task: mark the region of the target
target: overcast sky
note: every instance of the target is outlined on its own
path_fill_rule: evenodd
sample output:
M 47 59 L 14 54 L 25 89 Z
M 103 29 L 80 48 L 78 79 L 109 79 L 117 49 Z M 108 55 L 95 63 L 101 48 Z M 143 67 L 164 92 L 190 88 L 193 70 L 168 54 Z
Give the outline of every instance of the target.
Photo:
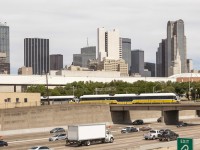
M 87 46 L 87 38 L 88 36 L 90 46 L 97 46 L 97 27 L 104 27 L 108 30 L 119 29 L 120 37 L 131 38 L 132 42 L 132 49 L 140 49 L 144 50 L 146 62 L 156 62 L 156 53 L 160 40 L 166 38 L 166 29 L 168 21 L 174 21 L 179 19 L 183 19 L 185 26 L 185 34 L 187 38 L 187 57 L 193 59 L 194 69 L 200 69 L 200 1 L 198 0 L 0 0 L 0 22 L 7 22 L 7 24 L 10 28 L 10 40 L 11 74 L 17 74 L 17 68 L 24 66 L 24 38 L 46 38 L 50 39 L 50 54 L 63 54 L 64 60 L 64 65 L 70 65 L 73 58 L 73 54 L 80 54 L 80 48 Z

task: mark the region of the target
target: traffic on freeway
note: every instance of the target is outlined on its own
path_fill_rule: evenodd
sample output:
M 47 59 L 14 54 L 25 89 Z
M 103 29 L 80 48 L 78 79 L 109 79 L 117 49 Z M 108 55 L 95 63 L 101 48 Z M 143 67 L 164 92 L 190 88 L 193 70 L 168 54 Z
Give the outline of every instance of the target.
M 64 129 L 65 131 L 64 133 L 62 129 L 62 131 L 57 134 L 63 134 L 66 136 L 59 139 L 51 140 L 50 142 L 49 138 L 53 137 L 56 133 L 45 132 L 37 133 L 26 134 L 3 136 L 2 140 L 7 142 L 7 146 L 2 146 L 0 149 L 4 150 L 27 150 L 35 147 L 39 149 L 38 146 L 45 146 L 52 150 L 81 150 L 85 149 L 90 150 L 108 150 L 113 149 L 120 150 L 124 149 L 143 150 L 156 149 L 165 150 L 163 149 L 172 150 L 177 150 L 177 137 L 186 138 L 193 138 L 194 142 L 194 150 L 200 150 L 200 136 L 198 131 L 200 131 L 200 120 L 197 118 L 192 119 L 185 119 L 184 122 L 187 122 L 187 126 L 177 128 L 177 125 L 165 125 L 164 123 L 156 122 L 150 122 L 152 123 L 145 122 L 141 125 L 136 126 L 132 124 L 115 124 L 110 126 L 104 131 L 103 126 L 95 127 L 92 130 L 99 128 L 99 131 L 105 132 L 109 131 L 109 137 L 111 141 L 104 141 L 96 140 L 95 144 L 91 140 L 89 144 L 85 141 L 82 141 L 82 143 L 72 144 L 69 143 L 69 137 L 68 129 Z M 122 133 L 121 131 L 127 127 L 135 127 L 139 129 L 145 127 L 149 127 L 152 129 L 143 131 L 141 129 L 137 132 L 126 132 Z M 149 133 L 154 131 L 159 132 L 159 135 L 156 135 L 156 137 L 150 137 Z M 83 128 L 88 132 L 85 126 L 79 127 L 72 127 L 74 133 L 74 128 Z M 90 132 L 86 138 L 90 136 L 96 136 L 92 133 L 96 132 Z M 100 137 L 105 140 L 108 137 Z M 102 136 L 100 132 L 98 136 Z M 81 133 L 76 134 L 82 134 Z

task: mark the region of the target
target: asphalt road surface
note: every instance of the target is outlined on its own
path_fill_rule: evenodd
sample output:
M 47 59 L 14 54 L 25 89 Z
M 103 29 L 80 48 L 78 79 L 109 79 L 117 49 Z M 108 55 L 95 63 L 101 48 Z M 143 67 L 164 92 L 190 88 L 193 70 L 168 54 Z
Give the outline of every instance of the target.
M 115 140 L 114 143 L 99 143 L 88 146 L 81 146 L 79 147 L 75 145 L 71 146 L 66 144 L 65 140 L 59 141 L 49 142 L 48 139 L 52 136 L 51 134 L 46 132 L 40 133 L 29 134 L 17 135 L 12 135 L 3 137 L 5 141 L 9 142 L 7 147 L 1 147 L 0 150 L 27 150 L 31 147 L 40 145 L 47 146 L 53 149 L 54 150 L 86 150 L 113 150 L 111 149 L 118 150 L 155 150 L 153 149 L 160 150 L 176 150 L 177 148 L 177 141 L 173 141 L 167 142 L 156 140 L 144 140 L 143 135 L 149 131 L 144 131 L 129 133 L 122 134 L 121 129 L 126 126 L 130 126 L 132 125 L 124 124 L 118 124 L 110 126 L 112 127 L 108 130 L 110 130 L 114 136 Z M 153 122 L 155 123 L 146 123 L 143 125 L 134 126 L 137 127 L 149 126 L 153 129 L 170 129 L 175 132 L 179 134 L 179 137 L 184 138 L 193 138 L 194 144 L 194 150 L 200 150 L 200 118 L 195 118 L 197 119 L 192 119 L 182 120 L 185 122 L 189 123 L 189 125 L 190 126 L 177 128 L 175 125 L 166 126 L 165 124 L 161 123 Z

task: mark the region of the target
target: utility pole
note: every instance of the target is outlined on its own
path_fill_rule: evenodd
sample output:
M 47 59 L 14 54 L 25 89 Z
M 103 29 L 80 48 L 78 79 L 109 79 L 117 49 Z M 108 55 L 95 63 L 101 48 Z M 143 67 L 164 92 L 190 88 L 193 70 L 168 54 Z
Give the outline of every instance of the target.
M 74 95 L 74 86 L 72 87 L 73 89 L 73 97 Z

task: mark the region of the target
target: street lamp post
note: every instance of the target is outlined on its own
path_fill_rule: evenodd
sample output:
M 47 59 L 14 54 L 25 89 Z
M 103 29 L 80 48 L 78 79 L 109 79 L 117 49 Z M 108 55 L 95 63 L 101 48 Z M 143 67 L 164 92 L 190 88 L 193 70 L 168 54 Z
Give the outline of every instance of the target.
M 155 90 L 156 86 L 160 84 L 159 82 L 158 84 L 156 84 L 153 88 L 153 93 L 155 93 Z

